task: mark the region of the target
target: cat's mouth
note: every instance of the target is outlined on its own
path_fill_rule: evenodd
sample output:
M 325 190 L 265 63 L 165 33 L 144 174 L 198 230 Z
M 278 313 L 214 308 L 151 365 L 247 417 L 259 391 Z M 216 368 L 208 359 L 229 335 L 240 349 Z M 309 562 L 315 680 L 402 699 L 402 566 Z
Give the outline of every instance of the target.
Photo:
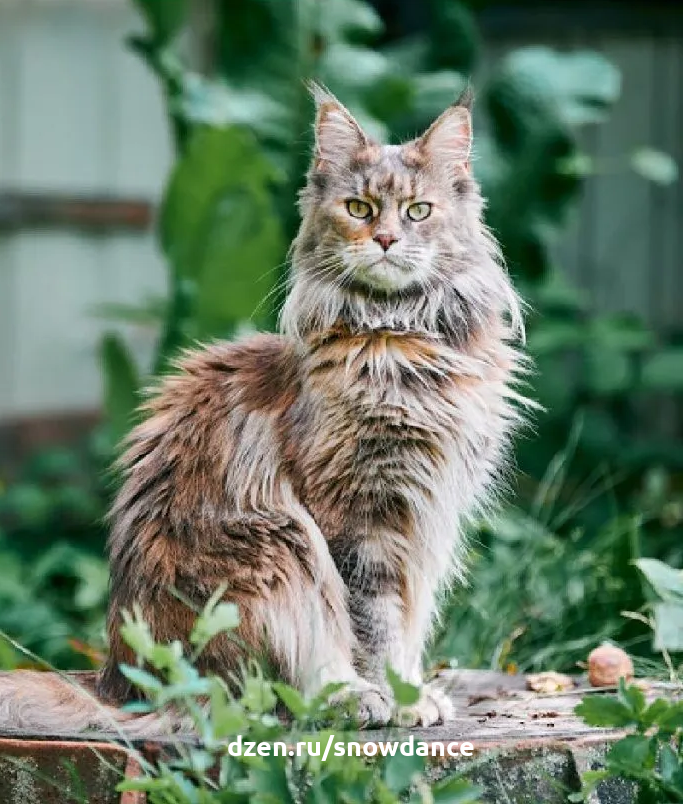
M 393 258 L 388 255 L 384 255 L 371 263 L 360 267 L 354 273 L 355 284 L 362 284 L 372 289 L 382 291 L 386 293 L 403 290 L 415 284 L 415 274 L 413 268 L 402 261 Z

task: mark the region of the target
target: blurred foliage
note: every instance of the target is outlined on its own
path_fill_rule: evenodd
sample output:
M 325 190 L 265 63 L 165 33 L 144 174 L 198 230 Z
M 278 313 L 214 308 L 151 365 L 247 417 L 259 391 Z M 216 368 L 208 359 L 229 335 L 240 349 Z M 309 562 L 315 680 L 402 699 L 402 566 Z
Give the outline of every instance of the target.
M 667 503 L 662 506 L 663 478 L 653 471 L 644 477 L 644 486 L 631 503 L 638 513 L 619 516 L 616 512 L 598 526 L 587 528 L 577 525 L 572 512 L 587 504 L 594 492 L 589 487 L 566 499 L 554 493 L 554 486 L 561 486 L 572 455 L 565 452 L 552 464 L 539 490 L 540 494 L 529 512 L 508 506 L 499 517 L 479 529 L 472 551 L 469 586 L 455 588 L 445 610 L 443 627 L 432 649 L 433 660 L 446 664 L 455 659 L 459 665 L 527 672 L 556 668 L 569 671 L 586 658 L 591 649 L 606 639 L 617 641 L 636 656 L 647 657 L 681 650 L 682 599 L 665 587 L 667 578 L 680 578 L 680 573 L 653 558 L 643 558 L 644 551 L 660 552 L 679 565 L 683 562 L 683 544 L 669 549 L 660 547 L 658 535 L 679 525 L 683 509 L 683 496 L 677 499 L 666 490 Z M 650 675 L 669 675 L 666 666 L 645 661 L 639 666 Z M 656 592 L 651 594 L 643 573 Z
M 216 0 L 211 36 L 200 44 L 209 67 L 200 74 L 187 60 L 189 0 L 131 0 L 142 14 L 145 29 L 128 41 L 159 79 L 178 155 L 161 203 L 158 234 L 168 267 L 168 297 L 132 308 L 112 307 L 105 312 L 130 320 L 157 321 L 161 333 L 152 370 L 161 373 L 180 346 L 215 337 L 229 337 L 241 328 L 274 327 L 288 276 L 287 247 L 297 229 L 296 195 L 304 179 L 310 146 L 312 107 L 304 82 L 312 77 L 330 87 L 373 135 L 406 139 L 422 131 L 472 80 L 475 86 L 476 172 L 488 201 L 487 221 L 499 238 L 517 285 L 530 303 L 528 346 L 538 365 L 529 392 L 547 408 L 517 448 L 519 471 L 517 508 L 507 509 L 496 523 L 483 527 L 473 548 L 472 588 L 457 591 L 435 651 L 436 659 L 456 657 L 469 666 L 569 667 L 605 635 L 622 639 L 645 656 L 652 653 L 647 624 L 620 614 L 644 608 L 649 595 L 630 561 L 648 556 L 681 565 L 683 450 L 674 438 L 661 437 L 650 412 L 683 389 L 683 345 L 666 343 L 631 315 L 596 315 L 554 262 L 555 247 L 591 174 L 602 169 L 578 148 L 578 130 L 605 120 L 621 92 L 619 71 L 600 54 L 588 51 L 560 52 L 544 47 L 519 48 L 487 68 L 485 82 L 477 79 L 482 46 L 476 23 L 465 6 L 452 0 L 430 0 L 423 5 L 427 29 L 390 42 L 383 38 L 383 22 L 368 3 L 356 0 L 253 0 L 239 4 Z M 123 341 L 113 332 L 102 343 L 106 426 L 99 434 L 99 468 L 87 467 L 82 478 L 54 487 L 27 474 L 0 497 L 1 550 L 22 558 L 19 587 L 31 587 L 35 556 L 62 542 L 101 554 L 108 486 L 93 479 L 131 423 L 145 378 Z M 96 619 L 76 604 L 81 581 L 76 559 L 67 578 L 60 578 L 61 598 L 48 604 L 51 614 L 77 635 L 90 634 Z M 620 165 L 664 186 L 676 178 L 677 167 L 665 154 L 643 147 Z M 29 643 L 61 663 L 67 641 L 52 652 L 48 642 L 58 626 Z M 69 494 L 72 498 L 69 519 L 58 512 Z M 8 622 L 12 635 L 25 636 Z
M 108 585 L 108 570 L 102 555 L 106 532 L 102 518 L 109 502 L 107 484 L 103 481 L 105 461 L 111 458 L 101 439 L 94 438 L 86 456 L 67 449 L 54 449 L 40 453 L 26 463 L 16 481 L 0 492 L 0 630 L 49 663 L 62 667 L 89 668 L 100 663 L 104 648 L 103 631 Z M 0 667 L 27 666 L 26 659 L 7 642 L 0 639 Z

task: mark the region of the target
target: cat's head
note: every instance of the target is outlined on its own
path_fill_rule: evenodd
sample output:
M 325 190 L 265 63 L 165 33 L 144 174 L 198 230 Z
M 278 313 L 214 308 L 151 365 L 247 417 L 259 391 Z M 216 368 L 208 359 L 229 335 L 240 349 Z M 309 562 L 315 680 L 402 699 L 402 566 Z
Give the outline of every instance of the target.
M 481 221 L 482 199 L 470 168 L 472 136 L 469 94 L 444 111 L 422 136 L 401 145 L 382 145 L 367 135 L 348 110 L 326 90 L 312 86 L 317 108 L 314 152 L 307 183 L 301 195 L 302 226 L 293 247 L 295 285 L 282 317 L 287 330 L 296 319 L 300 330 L 305 307 L 310 326 L 322 327 L 336 315 L 355 309 L 368 326 L 381 326 L 382 311 L 404 318 L 402 311 L 425 309 L 425 299 L 436 321 L 442 307 L 457 299 L 465 315 L 469 295 L 474 303 L 484 291 L 487 269 L 491 288 L 503 281 L 506 297 L 511 291 L 499 264 L 497 247 Z M 412 321 L 396 321 L 399 326 L 410 326 Z

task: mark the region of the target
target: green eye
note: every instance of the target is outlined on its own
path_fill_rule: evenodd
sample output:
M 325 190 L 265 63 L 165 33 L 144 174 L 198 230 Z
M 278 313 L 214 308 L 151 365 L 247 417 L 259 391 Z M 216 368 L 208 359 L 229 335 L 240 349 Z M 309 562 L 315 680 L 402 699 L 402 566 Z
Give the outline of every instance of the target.
M 366 202 L 359 199 L 349 199 L 346 204 L 349 214 L 353 217 L 363 219 L 372 216 L 372 207 Z
M 407 209 L 407 214 L 410 219 L 414 221 L 421 221 L 427 218 L 431 214 L 432 206 L 430 203 L 424 202 L 418 202 L 410 205 Z

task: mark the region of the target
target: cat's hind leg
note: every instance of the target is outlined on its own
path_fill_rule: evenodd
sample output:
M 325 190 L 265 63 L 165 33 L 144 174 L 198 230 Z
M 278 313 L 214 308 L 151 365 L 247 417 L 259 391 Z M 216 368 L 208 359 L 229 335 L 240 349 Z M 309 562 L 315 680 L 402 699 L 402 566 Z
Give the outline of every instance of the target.
M 391 715 L 391 701 L 373 684 L 360 678 L 353 665 L 355 639 L 348 610 L 346 589 L 330 555 L 324 537 L 308 512 L 290 497 L 285 511 L 254 511 L 194 520 L 193 527 L 204 530 L 194 543 L 169 536 L 149 518 L 134 540 L 127 541 L 112 553 L 112 602 L 110 608 L 110 656 L 100 678 L 99 693 L 108 700 L 125 700 L 134 692 L 119 670 L 119 663 L 134 663 L 134 658 L 120 636 L 120 611 L 138 605 L 156 640 L 163 642 L 179 639 L 187 646 L 195 615 L 219 585 L 228 584 L 223 599 L 237 604 L 241 620 L 234 633 L 218 635 L 210 641 L 198 661 L 199 669 L 233 679 L 249 657 L 265 658 L 281 678 L 311 696 L 329 682 L 344 682 L 349 692 L 359 695 L 361 723 L 385 723 Z

